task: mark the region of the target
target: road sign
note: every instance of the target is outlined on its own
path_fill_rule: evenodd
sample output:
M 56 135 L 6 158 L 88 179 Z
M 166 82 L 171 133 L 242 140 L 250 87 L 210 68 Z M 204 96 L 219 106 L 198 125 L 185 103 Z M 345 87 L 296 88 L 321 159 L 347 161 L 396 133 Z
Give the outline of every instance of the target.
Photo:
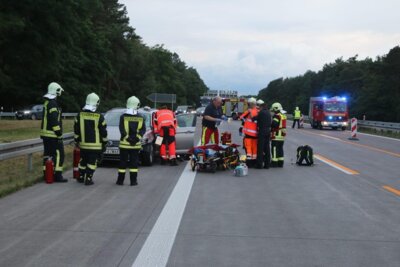
M 154 107 L 156 107 L 156 104 L 159 103 L 171 103 L 172 105 L 176 103 L 176 94 L 155 93 L 154 93 L 152 93 L 146 97 L 148 100 L 154 103 Z

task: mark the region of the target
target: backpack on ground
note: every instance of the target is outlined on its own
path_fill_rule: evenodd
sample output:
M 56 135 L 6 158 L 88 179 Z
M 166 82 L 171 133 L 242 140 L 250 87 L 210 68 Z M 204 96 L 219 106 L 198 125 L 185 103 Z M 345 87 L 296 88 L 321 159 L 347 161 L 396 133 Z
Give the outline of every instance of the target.
M 313 150 L 310 146 L 306 145 L 302 146 L 299 146 L 297 149 L 297 157 L 296 164 L 300 166 L 310 166 L 314 164 L 313 157 Z

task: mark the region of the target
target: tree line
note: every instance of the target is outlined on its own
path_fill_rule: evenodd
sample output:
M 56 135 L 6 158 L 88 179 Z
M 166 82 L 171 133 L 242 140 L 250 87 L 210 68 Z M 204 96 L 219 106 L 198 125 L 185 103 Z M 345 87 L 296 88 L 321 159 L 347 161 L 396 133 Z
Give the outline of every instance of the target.
M 177 103 L 195 105 L 199 103 L 199 98 L 207 89 L 197 71 L 180 59 L 179 55 L 168 50 L 161 45 L 148 47 L 129 24 L 126 7 L 115 0 L 65 0 L 61 1 L 45 0 L 0 1 L 0 90 L 1 98 L 0 103 L 6 110 L 30 104 L 40 103 L 50 81 L 59 82 L 65 90 L 60 102 L 63 109 L 67 111 L 78 111 L 82 106 L 86 95 L 91 92 L 96 92 L 101 97 L 101 110 L 125 105 L 125 99 L 132 95 L 138 96 L 144 106 L 152 104 L 144 98 L 152 92 L 177 94 Z
M 361 119 L 365 115 L 367 120 L 389 121 L 396 122 L 400 122 L 400 47 L 396 46 L 389 51 L 387 55 L 379 56 L 374 60 L 370 58 L 360 60 L 355 56 L 345 60 L 341 58 L 336 59 L 335 62 L 327 64 L 318 72 L 308 71 L 302 75 L 295 77 L 277 79 L 270 82 L 267 87 L 259 91 L 258 97 L 268 101 L 268 103 L 279 102 L 283 105 L 284 109 L 290 112 L 298 105 L 304 114 L 308 114 L 309 104 L 309 98 L 313 96 L 345 96 L 348 98 L 350 115 Z

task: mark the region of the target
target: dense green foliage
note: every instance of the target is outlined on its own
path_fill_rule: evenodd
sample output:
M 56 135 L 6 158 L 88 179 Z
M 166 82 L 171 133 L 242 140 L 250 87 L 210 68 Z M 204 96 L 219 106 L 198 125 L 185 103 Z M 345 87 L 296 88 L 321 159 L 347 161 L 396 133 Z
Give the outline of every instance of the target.
M 270 82 L 266 88 L 262 89 L 259 93 L 259 97 L 265 100 L 269 103 L 276 102 L 281 102 L 285 110 L 291 113 L 295 106 L 299 106 L 304 114 L 308 114 L 309 97 L 314 96 L 348 96 L 351 115 L 360 118 L 365 114 L 368 120 L 391 121 L 400 121 L 400 47 L 398 46 L 390 50 L 388 54 L 373 60 L 369 58 L 362 60 L 357 60 L 357 56 L 347 59 L 349 60 L 337 59 L 334 63 L 326 64 L 321 71 L 316 72 L 308 71 L 303 75 L 291 78 L 281 78 Z
M 152 92 L 177 94 L 177 102 L 181 104 L 198 104 L 199 98 L 207 89 L 196 70 L 186 65 L 177 54 L 170 52 L 161 46 L 147 47 L 129 24 L 126 8 L 116 0 L 66 0 L 62 1 L 44 0 L 24 0 L 12 1 L 0 0 L 0 104 L 7 110 L 29 104 L 40 103 L 50 81 L 59 82 L 66 91 L 60 100 L 62 107 L 68 111 L 76 111 L 83 105 L 86 94 L 93 91 L 101 96 L 101 109 L 124 105 L 126 98 L 132 95 L 138 96 L 143 104 L 151 104 L 144 98 Z

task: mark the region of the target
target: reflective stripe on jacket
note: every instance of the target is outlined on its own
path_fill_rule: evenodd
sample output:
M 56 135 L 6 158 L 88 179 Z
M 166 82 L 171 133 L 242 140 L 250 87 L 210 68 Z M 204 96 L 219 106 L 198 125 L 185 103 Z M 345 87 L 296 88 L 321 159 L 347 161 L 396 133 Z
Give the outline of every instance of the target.
M 121 135 L 119 148 L 128 149 L 141 149 L 141 140 L 145 132 L 145 118 L 139 114 L 133 115 L 127 114 L 123 114 L 120 118 L 120 122 L 119 127 Z M 135 144 L 131 144 L 128 140 L 129 139 L 133 140 L 135 139 L 139 140 Z
M 286 134 L 286 117 L 285 115 L 281 113 L 278 113 L 273 116 L 273 120 L 272 125 L 278 125 L 277 127 L 273 127 L 271 131 L 271 139 L 277 141 L 284 141 Z
M 299 110 L 295 110 L 294 113 L 294 119 L 300 119 L 301 117 L 301 111 Z
M 256 107 L 252 109 L 251 109 L 244 118 L 245 119 L 242 131 L 245 135 L 253 137 L 257 137 L 258 135 L 257 123 L 254 120 L 253 122 L 253 118 L 256 118 L 259 112 L 257 108 Z
M 50 100 L 46 98 L 45 99 L 43 110 L 43 118 L 42 118 L 40 135 L 41 137 L 54 138 L 62 138 L 62 128 L 61 115 L 61 111 L 58 106 L 56 101 L 53 99 Z
M 165 109 L 161 109 L 163 110 L 159 110 L 155 113 L 154 120 L 154 125 L 157 127 L 153 127 L 158 131 L 156 132 L 160 132 L 163 127 L 172 127 L 176 128 L 176 123 L 177 125 L 176 119 L 174 114 L 171 110 Z
M 74 137 L 76 142 L 78 142 L 81 149 L 94 150 L 101 150 L 103 143 L 107 142 L 107 136 L 106 123 L 103 116 L 99 113 L 84 110 L 78 113 L 77 117 L 75 118 L 74 131 L 75 135 Z

